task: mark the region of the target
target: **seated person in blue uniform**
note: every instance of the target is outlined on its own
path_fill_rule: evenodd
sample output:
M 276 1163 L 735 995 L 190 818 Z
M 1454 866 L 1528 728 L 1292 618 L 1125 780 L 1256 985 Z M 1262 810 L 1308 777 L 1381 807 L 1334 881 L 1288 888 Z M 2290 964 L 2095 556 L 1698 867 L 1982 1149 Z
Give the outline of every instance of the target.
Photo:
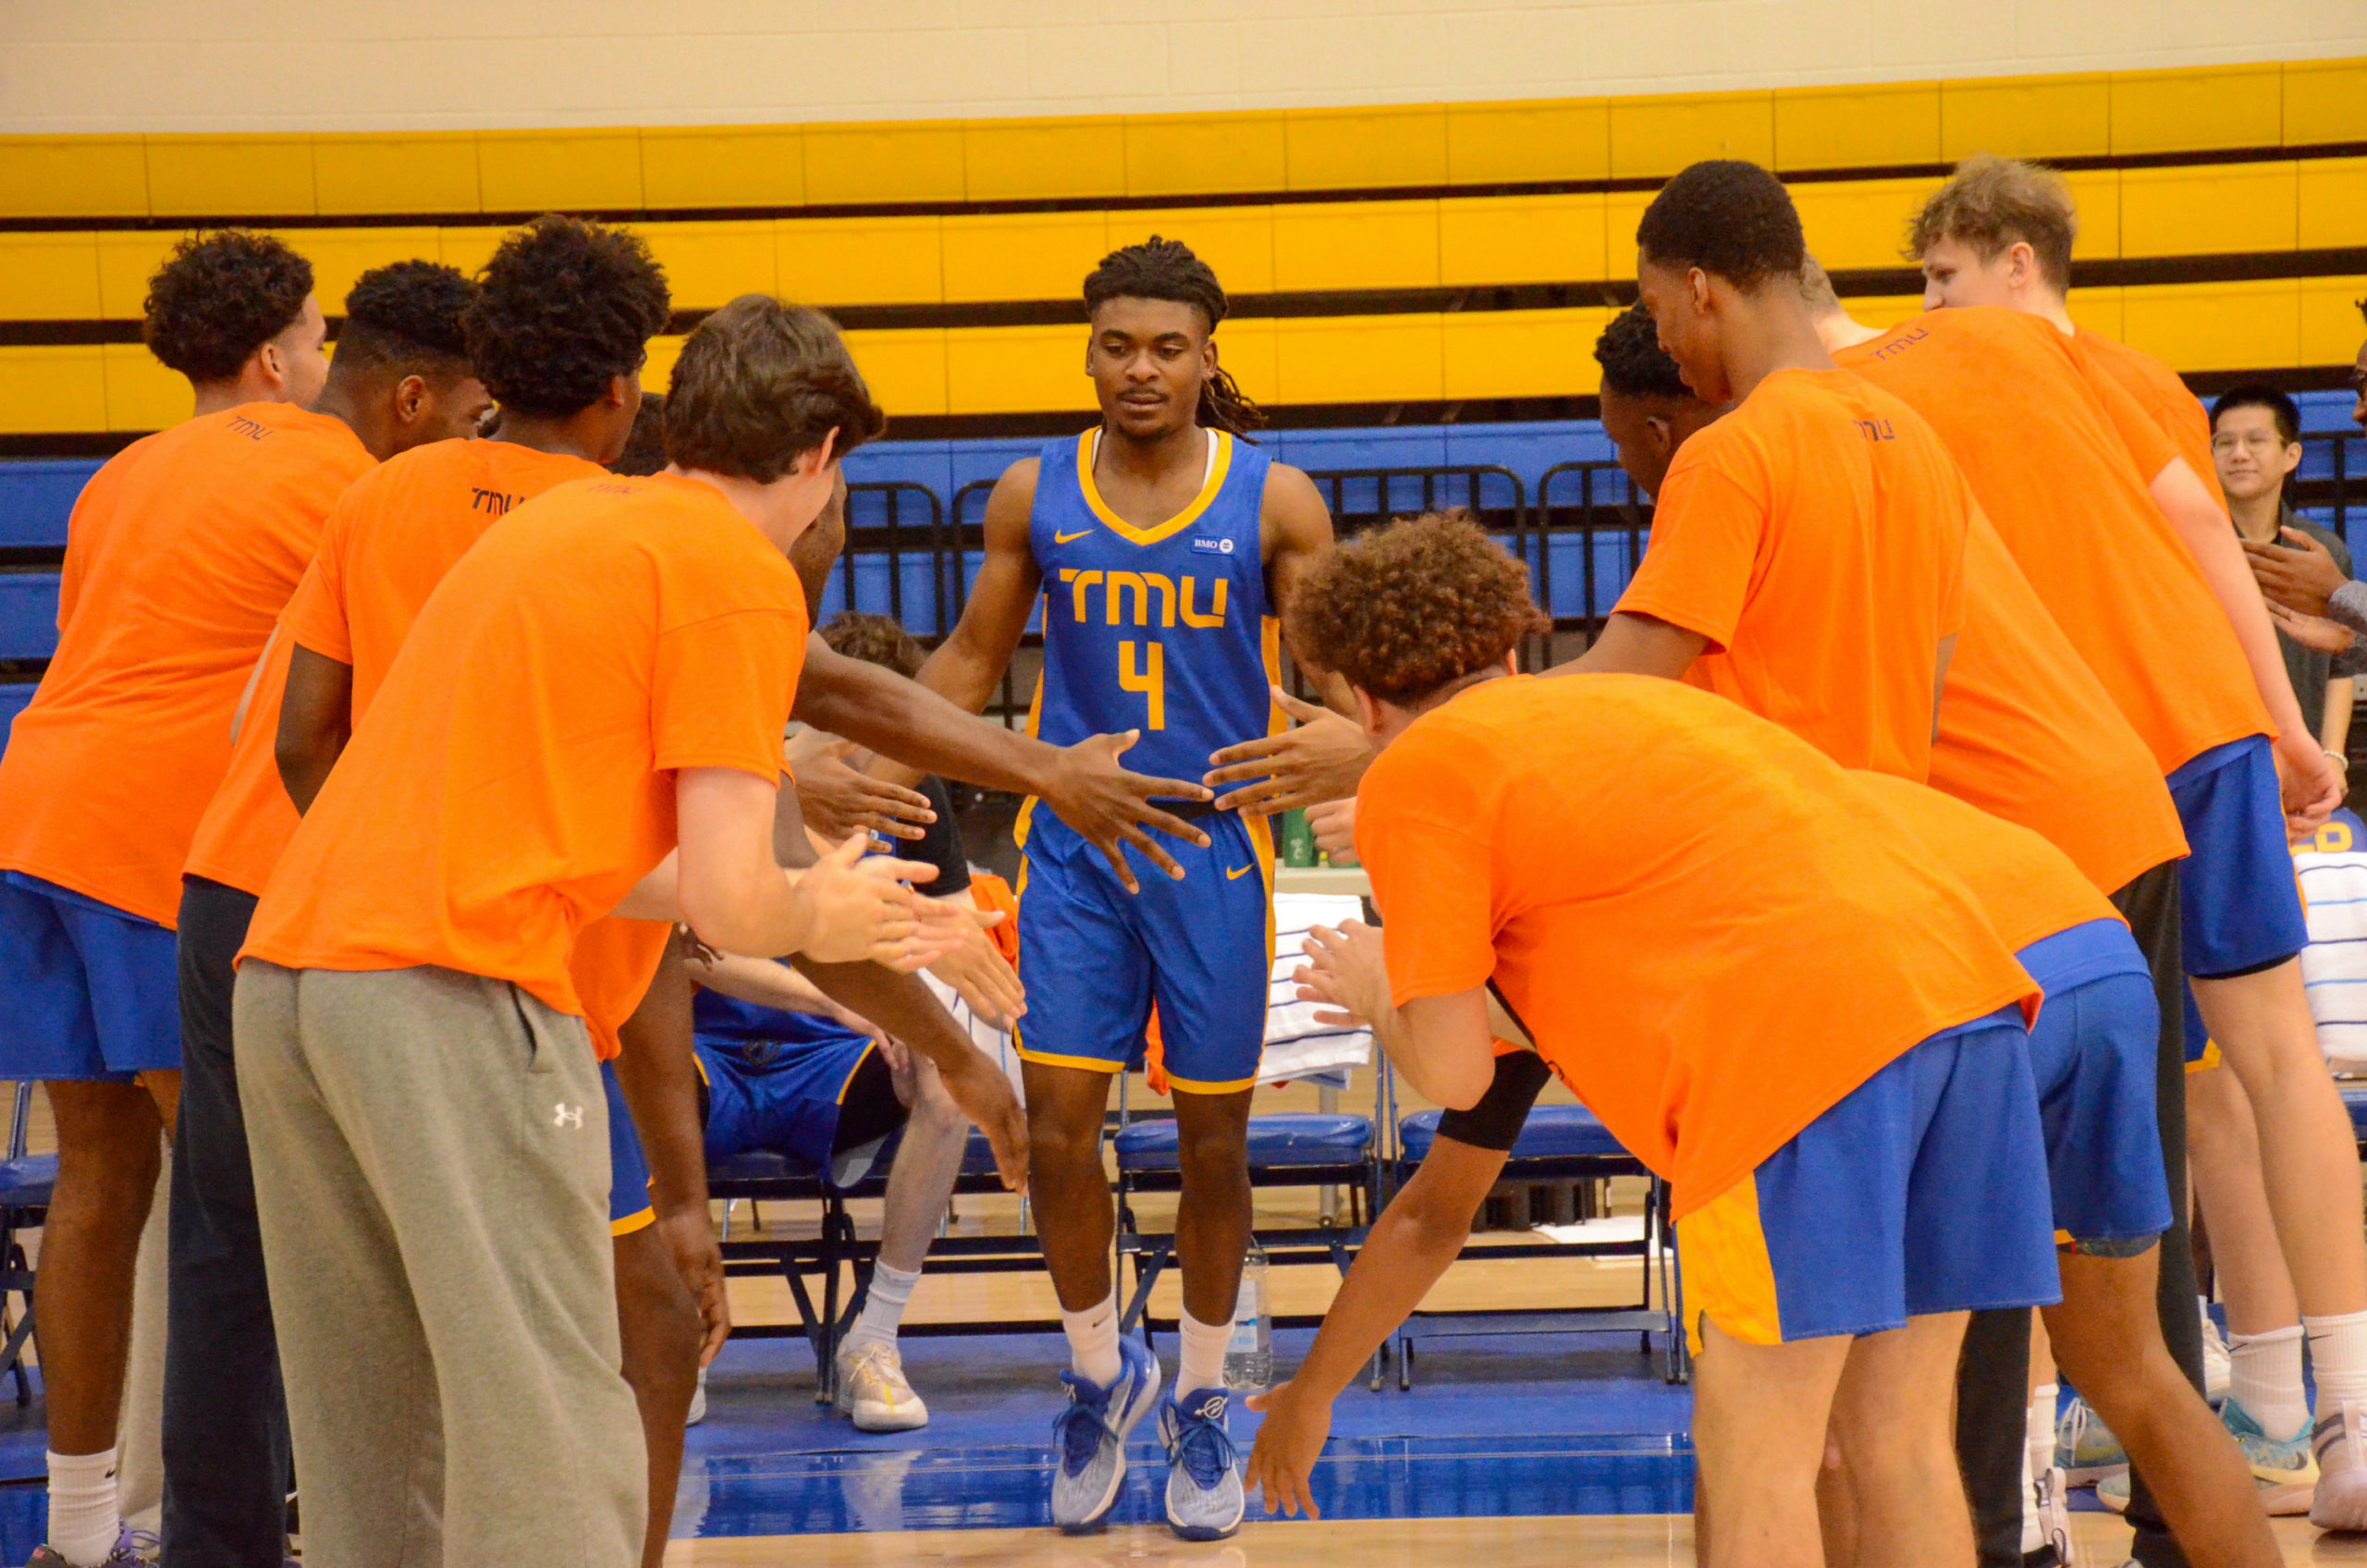
M 1270 952 L 1271 833 L 1263 815 L 1214 811 L 1206 790 L 1185 787 L 1171 803 L 1173 841 L 1160 846 L 1138 831 L 1109 857 L 1032 802 L 1020 817 L 1019 949 L 1031 1010 L 1017 1031 L 1030 1121 L 1032 1197 L 1072 1353 L 1050 1502 L 1055 1524 L 1073 1533 L 1099 1527 L 1122 1489 L 1127 1433 L 1155 1406 L 1161 1376 L 1149 1352 L 1121 1336 L 1110 1264 L 1113 1218 L 1100 1142 L 1110 1082 L 1139 1046 L 1155 999 L 1181 1128 L 1181 1361 L 1173 1398 L 1160 1408 L 1170 1525 L 1187 1538 L 1220 1538 L 1237 1528 L 1243 1506 L 1220 1371 L 1252 1219 L 1245 1135 L 1264 1029 Z M 1045 663 L 1031 729 L 1054 744 L 1130 731 L 1127 765 L 1172 778 L 1202 777 L 1214 753 L 1275 729 L 1281 611 L 1331 544 L 1331 518 L 1311 481 L 1242 438 L 1263 417 L 1220 367 L 1214 334 L 1228 306 L 1214 273 L 1183 243 L 1156 238 L 1114 251 L 1085 280 L 1085 367 L 1096 386 L 1099 423 L 1007 469 L 985 508 L 985 561 L 959 623 L 920 672 L 921 683 L 975 711 L 991 697 L 1042 603 Z

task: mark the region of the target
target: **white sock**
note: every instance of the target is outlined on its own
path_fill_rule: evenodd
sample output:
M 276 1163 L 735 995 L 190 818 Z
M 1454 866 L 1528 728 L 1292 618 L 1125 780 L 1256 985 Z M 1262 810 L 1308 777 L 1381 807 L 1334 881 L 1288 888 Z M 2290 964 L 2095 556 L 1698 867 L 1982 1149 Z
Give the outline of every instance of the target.
M 46 1452 L 49 1510 L 48 1544 L 70 1562 L 87 1568 L 102 1563 L 115 1547 L 121 1530 L 117 1484 L 117 1452 L 113 1448 L 90 1455 L 66 1455 L 52 1452 Z
M 2026 1414 L 2026 1455 L 2033 1476 L 2054 1468 L 2055 1451 L 2055 1421 L 2059 1394 L 2058 1384 L 2045 1384 L 2034 1389 Z
M 2302 1317 L 2321 1407 L 2330 1412 L 2347 1402 L 2367 1403 L 2367 1311 L 2330 1317 Z
M 1186 1308 L 1180 1311 L 1181 1354 L 1174 1392 L 1177 1399 L 1206 1390 L 1224 1388 L 1223 1372 L 1226 1351 L 1232 1333 L 1232 1322 L 1211 1325 L 1199 1322 Z
M 2229 1391 L 2230 1366 L 2228 1346 L 2210 1311 L 2210 1298 L 2199 1295 L 2197 1299 L 2200 1317 L 2205 1381 L 2204 1393 L 2207 1401 L 2214 1404 L 2225 1399 Z
M 2310 1424 L 2310 1411 L 2303 1381 L 2303 1329 L 2299 1325 L 2258 1334 L 2229 1334 L 2229 1394 L 2272 1439 L 2287 1442 L 2305 1431 Z
M 1062 1325 L 1072 1350 L 1073 1367 L 1077 1374 L 1105 1387 L 1116 1380 L 1123 1367 L 1119 1349 L 1117 1304 L 1114 1291 L 1098 1305 L 1080 1312 L 1061 1311 Z
M 842 1343 L 853 1348 L 871 1342 L 894 1343 L 901 1318 L 921 1272 L 917 1270 L 907 1272 L 876 1263 L 863 1311 Z
M 2043 1545 L 2042 1524 L 2036 1503 L 2035 1480 L 2036 1472 L 2030 1449 L 2027 1444 L 2024 1449 L 2021 1485 L 2021 1525 L 2020 1550 L 2025 1557 L 2036 1551 Z

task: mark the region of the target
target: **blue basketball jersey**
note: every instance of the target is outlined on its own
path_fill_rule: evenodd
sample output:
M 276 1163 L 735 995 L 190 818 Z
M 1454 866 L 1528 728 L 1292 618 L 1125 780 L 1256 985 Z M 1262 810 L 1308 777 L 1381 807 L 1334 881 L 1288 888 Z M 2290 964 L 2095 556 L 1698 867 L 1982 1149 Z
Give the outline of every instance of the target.
M 1225 433 L 1212 430 L 1213 459 L 1199 495 L 1177 516 L 1147 530 L 1125 521 L 1101 500 L 1090 472 L 1098 428 L 1043 448 L 1031 520 L 1031 546 L 1044 583 L 1044 665 L 1030 730 L 1054 745 L 1069 745 L 1096 734 L 1141 729 L 1141 738 L 1122 760 L 1134 772 L 1197 780 L 1214 751 L 1272 732 L 1277 721 L 1268 686 L 1279 678 L 1279 636 L 1265 596 L 1259 515 L 1269 457 Z

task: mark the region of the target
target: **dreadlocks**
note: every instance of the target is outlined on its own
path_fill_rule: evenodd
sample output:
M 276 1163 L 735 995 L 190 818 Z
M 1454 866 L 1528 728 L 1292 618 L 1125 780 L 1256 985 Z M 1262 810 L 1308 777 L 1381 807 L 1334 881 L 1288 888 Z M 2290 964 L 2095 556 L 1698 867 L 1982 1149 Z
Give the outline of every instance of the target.
M 1118 297 L 1182 302 L 1199 311 L 1211 335 L 1227 313 L 1228 300 L 1214 272 L 1184 243 L 1154 235 L 1149 240 L 1110 252 L 1084 282 L 1084 299 L 1088 313 Z M 1268 424 L 1267 413 L 1242 391 L 1228 372 L 1220 367 L 1201 386 L 1197 414 L 1200 424 L 1241 435 Z

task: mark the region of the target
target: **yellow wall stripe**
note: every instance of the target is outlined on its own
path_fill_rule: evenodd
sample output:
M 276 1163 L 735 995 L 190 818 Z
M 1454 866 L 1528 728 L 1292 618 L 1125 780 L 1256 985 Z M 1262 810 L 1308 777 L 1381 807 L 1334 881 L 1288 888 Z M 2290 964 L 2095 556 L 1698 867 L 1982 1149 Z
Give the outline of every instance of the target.
M 1986 151 L 2062 159 L 2367 141 L 2367 59 L 1717 93 L 1144 116 L 469 132 L 0 137 L 0 218 L 145 218 L 746 207 L 1158 197 L 1664 177 L 1700 156 L 1747 156 L 1789 170 L 1891 166 Z

